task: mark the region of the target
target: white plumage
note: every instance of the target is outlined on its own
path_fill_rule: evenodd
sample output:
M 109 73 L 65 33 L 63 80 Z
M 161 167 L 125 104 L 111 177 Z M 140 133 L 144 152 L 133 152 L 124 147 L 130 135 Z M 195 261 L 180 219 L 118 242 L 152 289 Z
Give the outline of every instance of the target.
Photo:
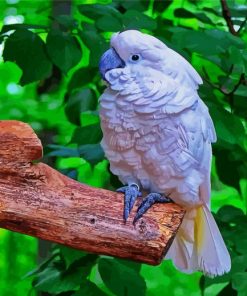
M 230 270 L 230 257 L 210 210 L 210 187 L 211 143 L 216 141 L 216 137 L 214 127 L 206 106 L 198 96 L 197 89 L 202 80 L 196 71 L 184 58 L 157 39 L 149 35 L 133 30 L 114 34 L 111 40 L 111 46 L 125 63 L 125 67 L 112 69 L 106 72 L 105 78 L 108 82 L 108 87 L 100 98 L 100 113 L 103 136 L 102 145 L 106 155 L 110 162 L 111 171 L 125 184 L 132 182 L 151 192 L 168 193 L 175 202 L 187 208 L 187 212 L 179 231 L 166 257 L 171 258 L 177 267 L 184 272 L 191 272 L 199 270 L 210 276 L 220 275 Z M 138 61 L 134 61 L 129 58 L 135 54 L 139 57 Z

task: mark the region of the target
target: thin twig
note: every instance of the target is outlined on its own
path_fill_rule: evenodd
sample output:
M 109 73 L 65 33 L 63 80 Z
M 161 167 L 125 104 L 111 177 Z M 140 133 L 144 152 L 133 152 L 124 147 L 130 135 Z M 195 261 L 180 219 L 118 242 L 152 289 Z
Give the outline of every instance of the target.
M 243 72 L 240 76 L 238 83 L 235 85 L 231 92 L 228 93 L 228 95 L 234 94 L 235 92 L 241 84 L 245 82 L 245 75 Z
M 232 21 L 230 11 L 228 6 L 226 0 L 220 0 L 221 5 L 222 9 L 222 14 L 226 22 L 230 32 L 234 35 L 237 36 L 238 34 L 238 32 L 234 29 L 234 25 Z
M 227 96 L 233 94 L 237 90 L 240 85 L 245 83 L 245 74 L 243 73 L 241 74 L 238 82 L 230 92 L 226 92 L 222 87 L 215 84 L 210 81 L 210 78 L 205 68 L 206 67 L 202 67 L 202 69 L 205 75 L 203 78 L 208 84 L 218 90 L 223 94 Z M 232 68 L 234 68 L 231 66 L 230 70 L 230 74 L 232 72 Z
M 210 81 L 210 78 L 205 68 L 206 67 L 202 67 L 202 69 L 205 75 L 203 78 L 210 86 L 218 90 L 229 99 L 229 104 L 232 112 L 233 112 L 234 104 L 234 95 L 235 91 L 239 88 L 240 85 L 245 83 L 245 75 L 243 72 L 240 76 L 239 80 L 230 92 L 228 92 L 224 91 L 223 86 L 219 86 L 215 84 Z M 230 73 L 232 73 L 234 65 L 233 64 L 230 68 Z
M 221 87 L 217 85 L 210 81 L 210 78 L 205 68 L 206 67 L 202 67 L 202 69 L 205 75 L 203 78 L 203 80 L 204 80 L 212 87 L 220 91 L 222 94 L 227 95 L 222 89 Z

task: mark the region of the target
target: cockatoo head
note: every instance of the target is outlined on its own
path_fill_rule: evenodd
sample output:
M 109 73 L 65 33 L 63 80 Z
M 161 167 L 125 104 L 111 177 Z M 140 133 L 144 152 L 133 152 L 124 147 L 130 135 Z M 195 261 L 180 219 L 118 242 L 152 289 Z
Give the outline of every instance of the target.
M 149 67 L 154 68 L 160 67 L 160 63 L 163 59 L 167 48 L 167 46 L 159 40 L 151 35 L 145 34 L 135 30 L 128 30 L 123 32 L 119 32 L 112 35 L 111 42 L 111 48 L 105 52 L 101 58 L 99 66 L 101 74 L 103 79 L 106 79 L 105 74 L 110 70 L 117 68 L 128 68 L 132 72 L 141 71 L 141 69 Z
M 99 65 L 100 71 L 102 78 L 111 84 L 109 77 L 112 76 L 113 78 L 122 71 L 116 68 L 124 68 L 124 71 L 128 77 L 134 76 L 141 81 L 143 81 L 151 76 L 153 81 L 170 79 L 175 80 L 179 84 L 184 84 L 197 90 L 198 86 L 202 81 L 199 75 L 191 65 L 179 54 L 168 47 L 158 39 L 150 35 L 142 33 L 136 30 L 128 30 L 123 32 L 119 32 L 112 35 L 110 44 L 111 48 L 102 55 Z

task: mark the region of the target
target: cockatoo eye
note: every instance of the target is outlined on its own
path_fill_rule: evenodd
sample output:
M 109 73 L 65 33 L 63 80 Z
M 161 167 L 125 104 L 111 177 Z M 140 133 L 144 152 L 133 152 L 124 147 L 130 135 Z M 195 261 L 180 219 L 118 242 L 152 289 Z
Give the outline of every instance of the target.
M 140 55 L 138 54 L 133 54 L 135 55 L 131 55 L 130 60 L 133 62 L 138 62 L 136 61 L 140 60 Z

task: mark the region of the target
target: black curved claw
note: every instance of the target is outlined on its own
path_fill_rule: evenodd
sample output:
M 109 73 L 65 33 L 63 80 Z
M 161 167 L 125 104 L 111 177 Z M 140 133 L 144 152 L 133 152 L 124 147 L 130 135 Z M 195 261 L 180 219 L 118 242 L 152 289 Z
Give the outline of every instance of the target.
M 147 210 L 151 208 L 153 204 L 158 203 L 165 203 L 174 202 L 168 197 L 170 196 L 165 196 L 161 194 L 157 193 L 149 193 L 139 206 L 135 217 L 133 221 L 133 224 L 135 224 L 143 215 Z
M 136 184 L 131 184 L 117 189 L 117 193 L 118 192 L 124 193 L 124 220 L 126 221 L 132 209 L 137 198 L 138 197 L 142 196 L 141 192 L 139 190 L 139 186 Z

